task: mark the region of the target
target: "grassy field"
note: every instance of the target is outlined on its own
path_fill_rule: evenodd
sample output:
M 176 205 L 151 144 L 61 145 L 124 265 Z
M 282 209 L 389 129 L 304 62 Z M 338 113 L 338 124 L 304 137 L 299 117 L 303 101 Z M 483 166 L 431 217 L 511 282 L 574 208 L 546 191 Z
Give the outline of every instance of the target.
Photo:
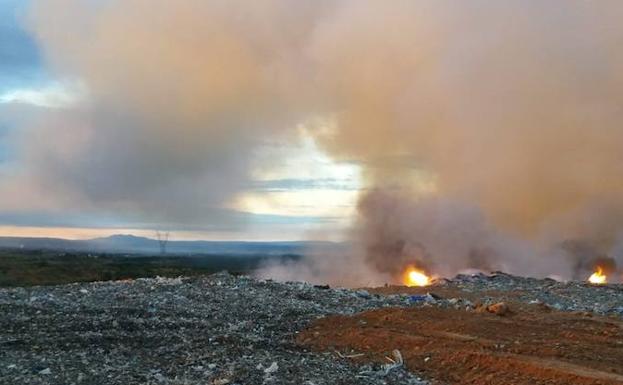
M 253 270 L 263 263 L 277 259 L 299 259 L 297 255 L 274 256 L 258 255 L 246 256 L 226 255 L 161 256 L 71 253 L 37 250 L 0 250 L 0 287 L 28 286 L 39 285 L 50 285 L 86 281 L 114 280 L 132 278 L 162 276 L 172 277 L 207 274 L 225 270 L 235 274 L 240 273 L 247 273 Z

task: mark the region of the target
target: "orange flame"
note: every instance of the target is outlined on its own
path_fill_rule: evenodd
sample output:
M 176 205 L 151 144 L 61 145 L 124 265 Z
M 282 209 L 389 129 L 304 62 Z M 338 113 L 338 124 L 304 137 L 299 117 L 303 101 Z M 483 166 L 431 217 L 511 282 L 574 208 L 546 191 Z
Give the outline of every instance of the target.
M 426 286 L 430 285 L 431 281 L 431 277 L 427 275 L 424 271 L 418 269 L 412 266 L 408 266 L 403 275 L 403 283 L 407 286 L 411 287 L 412 286 Z
M 588 281 L 593 284 L 603 284 L 607 283 L 607 277 L 603 272 L 602 267 L 598 266 L 596 271 L 588 278 Z

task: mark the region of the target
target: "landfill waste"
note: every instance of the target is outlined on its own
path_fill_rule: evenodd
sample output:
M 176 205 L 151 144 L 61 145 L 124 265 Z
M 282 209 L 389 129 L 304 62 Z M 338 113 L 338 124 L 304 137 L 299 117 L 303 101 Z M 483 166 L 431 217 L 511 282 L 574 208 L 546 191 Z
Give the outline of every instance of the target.
M 403 384 L 422 385 L 428 383 L 396 363 L 390 369 L 385 365 L 356 364 L 348 357 L 340 357 L 333 352 L 319 353 L 310 351 L 294 343 L 296 335 L 312 321 L 330 314 L 353 314 L 370 309 L 394 306 L 409 306 L 408 295 L 388 297 L 367 292 L 295 282 L 282 283 L 221 273 L 205 277 L 137 279 L 128 281 L 81 283 L 57 286 L 0 289 L 0 385 L 59 384 L 112 385 L 301 384 L 329 385 L 336 384 Z
M 386 346 L 389 362 L 379 363 L 363 362 L 361 351 L 311 350 L 296 342 L 297 336 L 315 321 L 333 315 L 351 316 L 369 310 L 390 308 L 433 309 L 474 312 L 481 306 L 489 317 L 521 315 L 522 306 L 531 306 L 540 311 L 623 317 L 623 284 L 590 285 L 584 282 L 570 282 L 522 277 L 497 272 L 490 274 L 460 275 L 452 279 L 441 279 L 426 287 L 392 287 L 349 289 L 296 282 L 278 282 L 222 273 L 201 277 L 156 278 L 21 288 L 0 288 L 0 385 L 68 385 L 103 385 L 308 384 L 429 384 L 422 373 L 408 371 L 398 346 Z M 427 356 L 421 360 L 428 365 L 435 360 Z

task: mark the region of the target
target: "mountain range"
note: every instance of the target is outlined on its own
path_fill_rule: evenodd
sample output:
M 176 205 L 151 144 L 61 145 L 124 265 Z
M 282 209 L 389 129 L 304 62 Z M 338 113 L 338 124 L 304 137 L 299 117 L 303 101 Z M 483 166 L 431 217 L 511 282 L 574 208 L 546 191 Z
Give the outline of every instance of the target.
M 0 248 L 86 252 L 119 253 L 146 254 L 152 255 L 161 253 L 160 242 L 155 239 L 130 235 L 118 234 L 107 237 L 84 240 L 74 240 L 55 238 L 5 237 L 0 237 Z M 166 244 L 166 254 L 177 255 L 200 254 L 243 255 L 274 255 L 301 254 L 311 247 L 330 247 L 335 244 L 329 242 L 307 241 L 272 242 L 240 241 L 179 241 L 169 240 Z

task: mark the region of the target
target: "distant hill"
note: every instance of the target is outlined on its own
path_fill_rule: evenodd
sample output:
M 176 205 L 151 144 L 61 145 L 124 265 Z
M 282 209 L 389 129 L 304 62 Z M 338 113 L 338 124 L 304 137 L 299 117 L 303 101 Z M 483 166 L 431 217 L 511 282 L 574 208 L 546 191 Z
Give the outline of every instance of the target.
M 53 238 L 5 237 L 0 237 L 0 248 L 11 248 L 15 249 L 73 251 L 148 254 L 152 255 L 161 253 L 158 240 L 130 235 L 113 235 L 108 237 L 85 240 L 72 240 Z M 257 242 L 235 241 L 168 241 L 166 248 L 167 254 L 176 255 L 201 254 L 242 255 L 273 255 L 302 254 L 311 247 L 331 247 L 335 244 L 328 242 L 311 242 L 305 241 L 283 242 Z

